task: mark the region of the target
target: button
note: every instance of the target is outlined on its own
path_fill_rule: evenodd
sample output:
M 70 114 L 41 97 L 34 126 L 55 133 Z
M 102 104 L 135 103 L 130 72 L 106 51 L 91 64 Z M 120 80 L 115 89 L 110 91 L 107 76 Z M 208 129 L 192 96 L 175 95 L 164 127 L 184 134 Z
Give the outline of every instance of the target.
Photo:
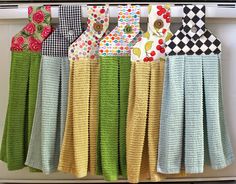
M 197 27 L 195 26 L 194 25 L 191 29 L 192 32 L 195 33 L 198 31 Z
M 68 34 L 72 36 L 73 34 L 74 36 L 74 30 L 69 30 Z
M 103 29 L 103 24 L 99 23 L 94 23 L 93 27 L 96 32 L 101 32 Z
M 154 23 L 154 27 L 157 29 L 161 29 L 164 25 L 164 23 L 161 19 L 157 19 Z
M 127 33 L 132 33 L 132 27 L 130 25 L 126 25 L 124 29 L 124 32 Z

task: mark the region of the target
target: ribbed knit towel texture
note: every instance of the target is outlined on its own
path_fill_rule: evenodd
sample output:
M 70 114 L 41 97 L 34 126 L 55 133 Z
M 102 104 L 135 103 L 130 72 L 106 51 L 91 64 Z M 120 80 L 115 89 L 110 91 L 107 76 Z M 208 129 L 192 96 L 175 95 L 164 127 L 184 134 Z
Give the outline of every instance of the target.
M 69 62 L 67 57 L 63 57 L 43 56 L 42 59 L 40 78 L 40 83 L 42 87 L 38 92 L 38 102 L 35 116 L 35 120 L 40 122 L 34 122 L 35 126 L 33 129 L 32 145 L 27 156 L 26 165 L 42 170 L 45 173 L 50 173 L 57 170 L 58 163 L 59 159 L 60 149 L 60 144 L 61 146 L 64 130 L 64 126 L 66 117 L 67 103 L 68 86 L 69 74 Z M 41 148 L 41 156 L 38 154 L 33 154 L 35 149 L 36 150 L 40 151 Z M 41 131 L 41 136 L 37 137 L 35 136 L 37 131 Z
M 200 56 L 196 55 L 169 56 L 166 62 L 165 75 L 161 116 L 160 136 L 159 143 L 158 166 L 158 171 L 165 173 L 180 173 L 181 165 L 184 159 L 186 173 L 199 173 L 203 172 L 204 163 L 207 163 L 207 159 L 209 156 L 211 167 L 215 169 L 223 168 L 232 163 L 233 159 L 234 158 L 230 141 L 225 128 L 220 75 L 220 59 L 218 55 L 213 54 Z M 204 159 L 204 152 L 209 154 Z
M 27 154 L 28 146 L 30 139 L 32 125 L 33 121 L 36 99 L 38 83 L 38 76 L 41 58 L 41 53 L 37 53 L 25 51 L 21 52 L 17 52 L 13 51 L 12 54 L 11 69 L 10 76 L 10 80 L 9 99 L 7 112 L 3 137 L 2 142 L 0 159 L 7 163 L 8 170 L 15 170 L 23 168 Z
M 164 68 L 164 61 L 162 60 L 159 62 L 153 62 L 149 63 L 143 62 L 132 62 L 129 93 L 129 104 L 128 108 L 126 137 L 127 141 L 127 163 L 128 181 L 134 183 L 138 183 L 140 179 L 150 179 L 153 181 L 159 181 L 161 178 L 161 176 L 157 174 L 156 170 L 158 137 L 159 133 L 160 110 L 161 106 L 162 88 Z M 145 162 L 142 162 L 142 158 L 146 160 Z
M 126 147 L 125 149 L 126 141 L 126 119 L 128 99 L 129 78 L 130 72 L 130 56 L 105 56 L 100 58 L 100 92 L 99 115 L 99 129 L 97 141 L 97 174 L 103 174 L 104 178 L 109 181 L 118 179 L 119 173 L 126 178 Z
M 77 61 L 71 61 L 70 65 L 71 69 L 69 89 L 69 98 L 66 125 L 63 143 L 60 158 L 58 169 L 65 172 L 70 172 L 78 177 L 82 177 L 86 176 L 89 170 L 91 174 L 95 174 L 96 168 L 96 140 L 98 116 L 99 74 L 99 65 L 98 60 L 93 60 L 85 58 L 81 58 Z

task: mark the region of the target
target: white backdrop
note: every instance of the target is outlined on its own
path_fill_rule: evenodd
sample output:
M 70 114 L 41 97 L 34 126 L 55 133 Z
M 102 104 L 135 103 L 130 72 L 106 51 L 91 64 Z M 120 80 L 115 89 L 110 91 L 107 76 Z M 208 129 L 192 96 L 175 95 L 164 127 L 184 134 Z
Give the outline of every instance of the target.
M 207 27 L 222 41 L 223 51 L 222 57 L 223 65 L 223 86 L 224 90 L 225 112 L 227 123 L 235 153 L 236 153 L 236 79 L 236 19 L 226 19 L 228 20 L 220 19 L 215 19 L 207 19 Z M 26 24 L 26 20 L 0 20 L 0 142 L 1 140 L 3 131 L 8 98 L 9 75 L 10 69 L 10 47 L 11 37 L 16 33 Z M 70 179 L 70 182 L 79 182 L 73 179 L 77 179 L 71 175 L 67 174 L 59 173 L 55 173 L 47 176 L 41 173 L 30 173 L 27 168 L 17 171 L 8 171 L 6 165 L 0 161 L 0 182 L 8 180 L 9 181 L 18 180 L 25 183 L 25 180 L 39 180 L 36 182 L 42 182 L 47 179 L 54 180 L 60 180 L 60 182 L 65 182 L 62 180 Z M 234 164 L 222 170 L 217 171 L 206 168 L 204 174 L 194 175 L 188 176 L 184 179 L 191 180 L 197 180 L 236 179 L 236 161 Z M 173 23 L 172 28 L 173 32 L 179 27 L 179 23 Z M 99 177 L 88 177 L 84 179 L 88 179 L 94 182 L 97 179 L 102 179 Z M 175 178 L 173 179 L 181 181 Z M 145 31 L 145 24 L 144 29 Z

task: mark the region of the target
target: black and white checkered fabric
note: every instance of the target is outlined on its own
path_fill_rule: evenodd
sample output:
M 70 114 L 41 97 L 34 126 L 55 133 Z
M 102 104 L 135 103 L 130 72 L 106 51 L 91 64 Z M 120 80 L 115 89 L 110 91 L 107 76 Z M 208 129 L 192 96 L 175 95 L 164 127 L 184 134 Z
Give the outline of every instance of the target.
M 208 55 L 211 54 L 219 54 L 221 51 L 221 43 L 209 30 L 205 28 L 205 7 L 202 5 L 195 5 L 197 6 L 190 5 L 186 5 L 188 6 L 184 6 L 184 16 L 182 20 L 182 24 L 183 24 L 180 28 L 172 37 L 166 44 L 166 55 L 185 55 L 183 54 L 191 55 L 195 54 L 199 55 L 204 54 Z
M 59 24 L 55 31 L 43 42 L 42 51 L 43 55 L 59 57 L 67 57 L 68 55 L 68 48 L 73 41 L 77 39 L 82 32 L 81 13 L 81 7 L 76 5 L 63 5 L 59 7 Z
M 194 39 L 195 40 L 199 39 L 199 38 L 205 31 L 205 6 L 201 5 L 195 5 L 197 6 L 191 5 L 187 6 L 184 6 L 183 11 L 184 11 L 183 24 L 183 28 L 185 32 L 189 37 Z M 192 29 L 194 26 L 196 30 L 194 33 L 192 30 Z

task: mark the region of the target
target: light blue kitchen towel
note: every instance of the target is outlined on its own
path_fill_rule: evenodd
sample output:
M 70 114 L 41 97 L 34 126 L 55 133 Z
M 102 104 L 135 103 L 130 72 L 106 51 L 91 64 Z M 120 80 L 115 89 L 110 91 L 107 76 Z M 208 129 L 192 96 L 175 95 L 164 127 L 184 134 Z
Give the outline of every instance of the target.
M 32 134 L 31 141 L 31 145 L 27 157 L 26 165 L 42 170 L 44 173 L 48 174 L 57 170 L 58 162 L 59 161 L 60 147 L 62 142 L 64 131 L 67 107 L 68 84 L 69 76 L 69 62 L 68 57 L 63 57 L 43 56 L 41 67 L 41 74 L 40 78 L 42 81 L 38 82 L 42 85 L 40 90 L 38 92 L 38 99 L 35 118 L 34 126 L 33 131 L 36 131 Z M 38 150 L 40 152 L 34 154 L 34 150 Z
M 159 138 L 158 161 L 157 170 L 162 173 L 169 173 L 167 174 L 175 173 L 179 173 L 181 168 L 182 155 L 183 139 L 184 131 L 183 133 L 184 126 L 183 121 L 184 123 L 184 56 L 175 56 L 171 57 L 167 57 L 165 65 L 164 83 L 163 90 L 162 105 L 161 114 Z
M 205 95 L 204 103 L 206 110 L 207 132 L 207 136 L 208 148 L 210 162 L 212 169 L 221 169 L 231 164 L 234 159 L 234 155 L 228 133 L 226 123 L 224 116 L 223 99 L 222 85 L 221 72 L 221 59 L 219 55 L 205 55 L 207 56 L 202 56 L 203 70 L 204 91 Z
M 41 146 L 42 142 L 41 141 L 41 124 L 42 118 L 41 120 L 42 98 L 42 66 L 43 58 L 42 56 L 41 63 L 39 73 L 38 89 L 37 94 L 37 98 L 36 102 L 35 111 L 32 128 L 32 132 L 29 144 L 25 165 L 27 165 L 37 169 L 42 169 L 42 163 Z
M 184 128 L 184 153 L 185 173 L 202 173 L 204 169 L 204 145 L 203 122 L 203 87 L 202 56 L 198 55 L 190 55 L 182 57 L 185 66 L 184 69 L 185 76 L 184 83 L 184 89 L 185 105 L 184 109 L 185 113 Z M 178 57 L 180 56 L 170 56 L 173 57 Z
M 158 161 L 158 167 L 157 169 L 159 172 L 171 174 L 180 172 L 181 168 L 181 163 L 184 163 L 185 173 L 203 173 L 204 165 L 209 163 L 213 169 L 218 169 L 223 168 L 232 163 L 234 156 L 228 133 L 227 132 L 224 117 L 222 91 L 221 82 L 220 59 L 219 55 L 211 55 L 187 55 L 169 56 L 166 62 L 163 97 L 162 104 L 159 146 Z

